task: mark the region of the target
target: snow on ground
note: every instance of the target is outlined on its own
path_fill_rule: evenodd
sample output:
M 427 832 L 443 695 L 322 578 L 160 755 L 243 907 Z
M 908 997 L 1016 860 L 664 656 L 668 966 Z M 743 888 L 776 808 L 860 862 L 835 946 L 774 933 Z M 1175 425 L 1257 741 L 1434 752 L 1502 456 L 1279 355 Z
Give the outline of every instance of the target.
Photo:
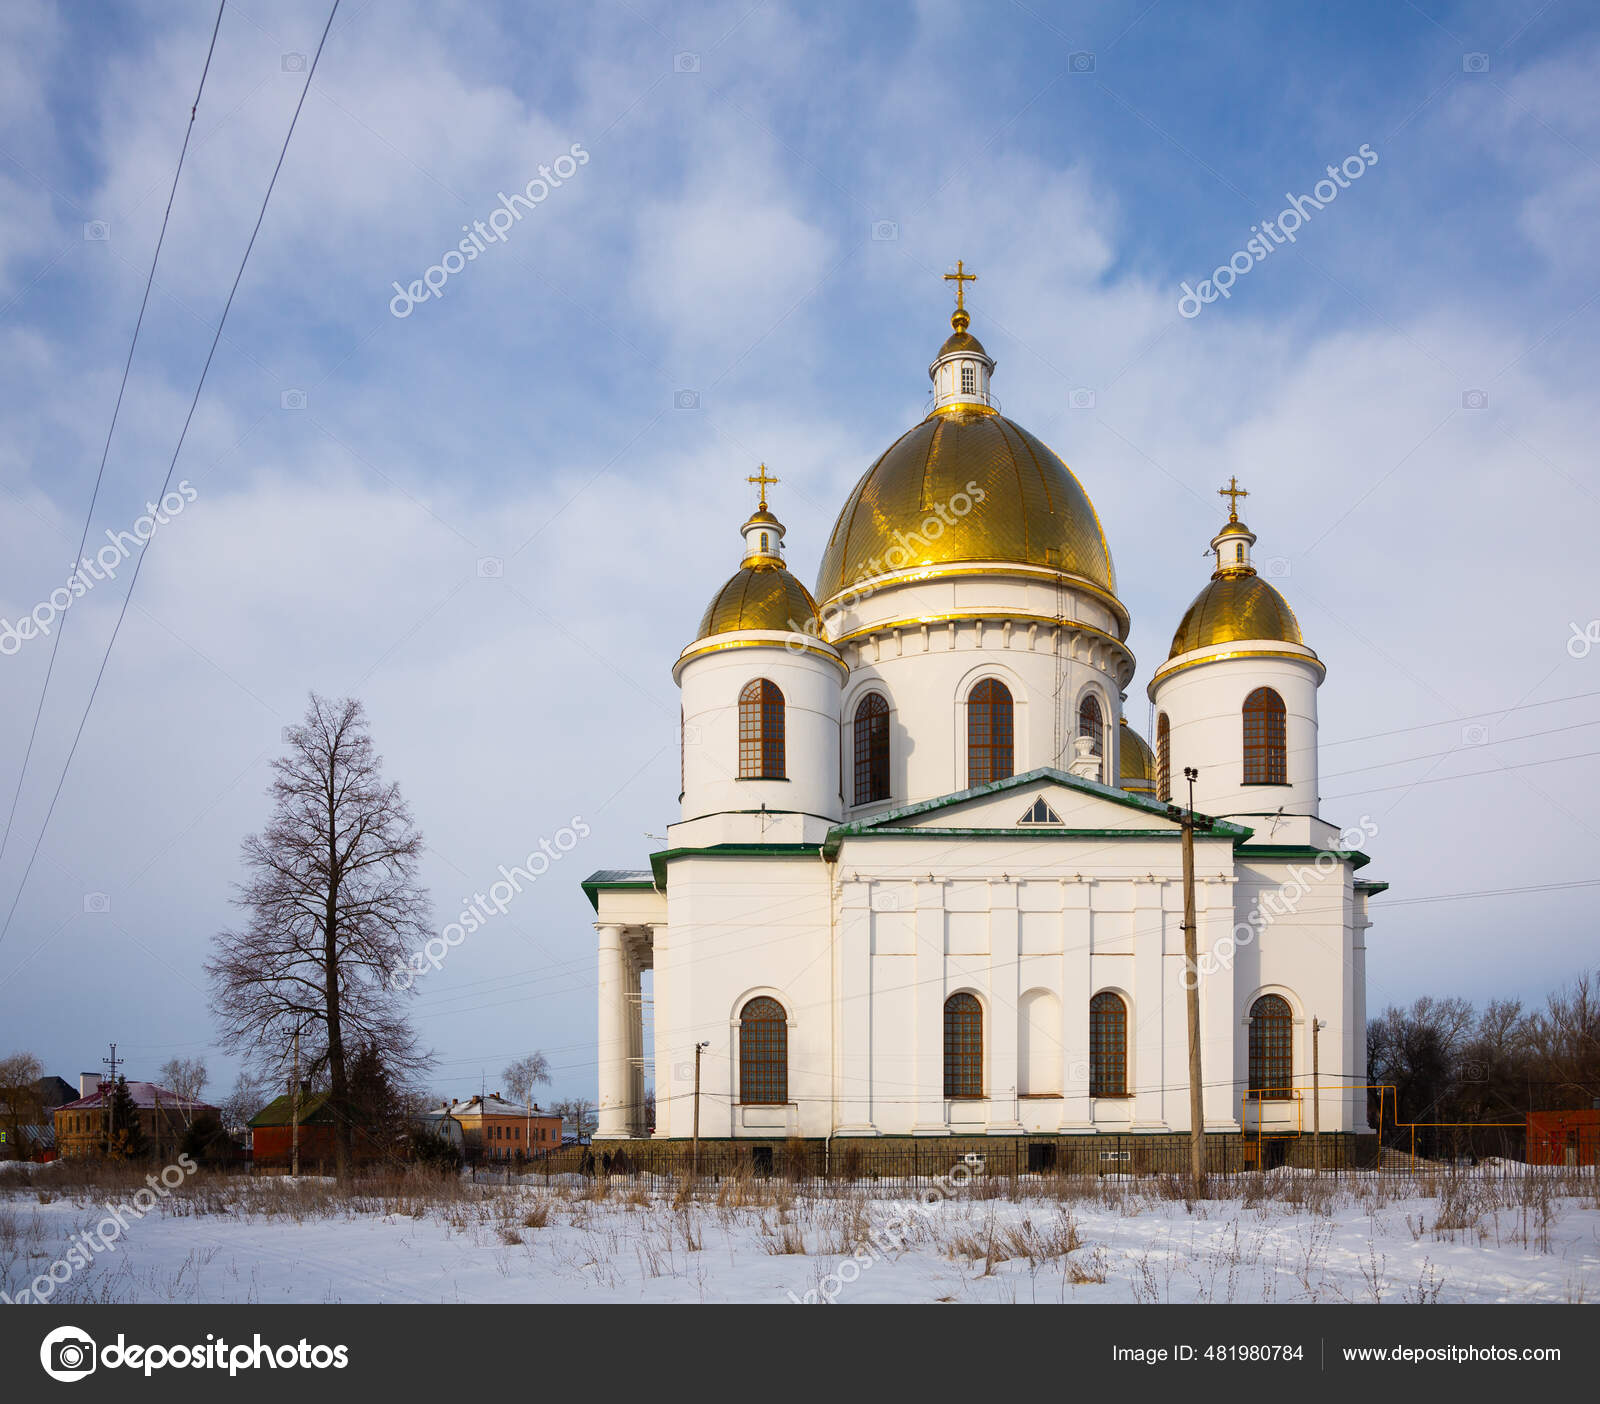
M 138 1180 L 114 1188 L 73 1186 L 42 1172 L 0 1185 L 0 1289 L 12 1297 L 47 1290 L 53 1302 L 787 1302 L 820 1294 L 839 1302 L 1578 1301 L 1600 1297 L 1600 1185 L 1590 1173 L 1561 1180 L 1492 1174 L 1323 1180 L 1287 1171 L 1232 1181 L 1222 1197 L 1190 1202 L 1157 1181 L 1025 1182 L 1014 1200 L 981 1183 L 929 1204 L 842 1188 L 822 1196 L 767 1180 L 704 1186 L 697 1202 L 675 1203 L 673 1187 L 618 1180 L 508 1186 L 391 1182 L 380 1191 L 342 1192 L 326 1181 L 195 1177 L 141 1217 L 124 1207 L 125 1231 L 108 1222 L 108 1205 L 129 1206 Z

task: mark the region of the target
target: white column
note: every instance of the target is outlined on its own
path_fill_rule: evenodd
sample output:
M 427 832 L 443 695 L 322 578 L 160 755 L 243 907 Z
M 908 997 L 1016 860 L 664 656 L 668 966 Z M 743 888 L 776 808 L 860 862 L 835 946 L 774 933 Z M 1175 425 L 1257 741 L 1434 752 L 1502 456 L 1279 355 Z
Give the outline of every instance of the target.
M 1094 887 L 1092 880 L 1062 880 L 1061 1042 L 1064 1062 L 1062 1081 L 1063 1102 L 1060 1129 L 1064 1131 L 1086 1131 L 1093 1127 L 1089 1094 L 1090 1046 L 1089 1006 L 1092 995 L 1092 898 Z
M 652 1062 L 655 1071 L 656 1109 L 656 1138 L 665 1139 L 671 1136 L 675 1095 L 679 1091 L 675 1071 L 671 1022 L 673 1011 L 670 995 L 669 969 L 671 958 L 670 938 L 667 926 L 658 925 L 651 928 L 653 983 Z
M 914 964 L 916 987 L 914 996 L 916 1112 L 912 1133 L 919 1135 L 948 1135 L 943 1094 L 943 1011 L 946 979 L 944 885 L 936 880 L 916 883 L 915 950 Z
M 597 923 L 599 960 L 598 977 L 598 1076 L 599 1098 L 598 1121 L 595 1139 L 626 1139 L 629 1135 L 629 1019 L 627 1005 L 627 960 L 624 947 L 624 928 L 619 924 Z
M 986 1030 L 986 1092 L 988 1100 L 988 1131 L 992 1134 L 1014 1134 L 1024 1130 L 1018 1117 L 1018 1066 L 1019 934 L 1018 889 L 1015 881 L 991 881 L 989 922 L 991 1030 Z
M 1169 992 L 1165 954 L 1165 914 L 1163 910 L 1163 884 L 1135 881 L 1133 910 L 1134 976 L 1133 1028 L 1129 1034 L 1134 1053 L 1135 1096 L 1133 1129 L 1167 1130 L 1165 1086 L 1169 1077 L 1166 1032 L 1169 994 L 1176 993 L 1181 1003 L 1184 994 L 1176 977 L 1181 963 L 1173 961 Z M 1184 1069 L 1187 1065 L 1186 1045 L 1180 1045 Z
M 1236 879 L 1231 877 L 1197 882 L 1197 945 L 1202 971 L 1199 978 L 1204 1120 L 1207 1131 L 1236 1132 L 1240 1129 L 1240 1099 L 1244 1089 L 1234 1084 L 1235 1048 L 1240 1029 L 1236 1007 L 1236 975 L 1239 953 L 1234 937 Z
M 864 882 L 845 882 L 841 889 L 839 919 L 839 987 L 836 994 L 840 1010 L 839 1085 L 835 1133 L 841 1135 L 877 1135 L 872 1108 L 872 951 L 870 885 Z
M 628 1058 L 628 1122 L 630 1135 L 637 1136 L 642 1134 L 644 1124 L 642 1055 L 643 1051 L 642 1022 L 642 984 L 639 963 L 631 950 L 626 963 Z

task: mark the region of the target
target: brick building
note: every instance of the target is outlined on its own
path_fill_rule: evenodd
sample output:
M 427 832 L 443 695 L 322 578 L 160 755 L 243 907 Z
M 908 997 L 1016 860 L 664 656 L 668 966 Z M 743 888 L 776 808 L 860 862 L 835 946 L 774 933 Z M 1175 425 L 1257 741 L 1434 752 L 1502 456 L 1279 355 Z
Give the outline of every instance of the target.
M 130 1080 L 125 1084 L 133 1101 L 149 1151 L 158 1158 L 175 1155 L 188 1127 L 195 1117 L 204 1113 L 217 1114 L 217 1108 L 204 1102 L 182 1099 L 176 1093 L 151 1082 Z M 97 1075 L 85 1073 L 80 1076 L 80 1097 L 56 1108 L 53 1116 L 57 1151 L 63 1159 L 99 1156 L 107 1130 L 107 1115 L 112 1085 Z

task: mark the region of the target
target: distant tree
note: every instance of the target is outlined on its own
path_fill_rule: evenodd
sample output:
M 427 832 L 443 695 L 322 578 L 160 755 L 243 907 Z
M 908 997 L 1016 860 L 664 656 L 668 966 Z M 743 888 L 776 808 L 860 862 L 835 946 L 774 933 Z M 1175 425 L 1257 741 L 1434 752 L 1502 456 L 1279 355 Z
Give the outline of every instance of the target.
M 210 1080 L 203 1058 L 172 1058 L 159 1071 L 160 1082 L 180 1099 L 178 1109 L 186 1127 L 193 1125 L 194 1109 L 192 1104 L 200 1101 L 205 1087 Z
M 111 1160 L 140 1160 L 149 1154 L 149 1144 L 144 1132 L 137 1107 L 124 1076 L 119 1075 L 103 1100 L 101 1154 Z
M 552 1111 L 562 1118 L 564 1130 L 581 1140 L 590 1135 L 597 1125 L 594 1104 L 585 1098 L 570 1098 L 553 1104 Z
M 524 1105 L 531 1105 L 533 1091 L 536 1085 L 547 1084 L 551 1081 L 548 1060 L 542 1052 L 536 1051 L 511 1063 L 504 1069 L 502 1075 L 507 1089 L 515 1100 Z
M 355 1050 L 349 1066 L 349 1105 L 356 1148 L 362 1153 L 389 1158 L 400 1154 L 411 1124 L 409 1099 L 387 1065 L 382 1052 L 374 1043 L 364 1043 Z
M 37 1084 L 43 1075 L 42 1067 L 37 1058 L 27 1052 L 17 1052 L 0 1061 L 0 1130 L 4 1131 L 9 1150 L 18 1160 L 27 1158 L 30 1149 L 24 1143 L 23 1128 L 40 1124 L 44 1119 L 43 1101 Z
M 311 1077 L 326 1070 L 336 1126 L 335 1169 L 340 1179 L 349 1175 L 354 1127 L 350 1104 L 350 1049 L 371 1044 L 391 1073 L 410 1073 L 428 1064 L 404 1011 L 405 982 L 394 978 L 430 935 L 430 902 L 416 875 L 424 841 L 396 784 L 384 779 L 360 702 L 350 698 L 335 702 L 313 694 L 303 724 L 289 730 L 289 753 L 273 761 L 274 812 L 263 832 L 245 839 L 242 856 L 249 875 L 234 900 L 248 915 L 242 928 L 219 933 L 214 957 L 206 966 L 225 1047 L 248 1053 L 258 1067 L 287 1068 L 295 1033 L 301 1032 L 301 1065 Z
M 231 1131 L 246 1125 L 270 1100 L 267 1079 L 247 1069 L 239 1071 L 233 1090 L 223 1099 L 219 1108 L 224 1126 Z
M 204 1111 L 195 1115 L 190 1121 L 181 1142 L 180 1151 L 202 1165 L 226 1164 L 234 1158 L 235 1146 L 216 1112 Z
M 1548 1100 L 1560 1107 L 1591 1105 L 1600 1097 L 1600 973 L 1593 977 L 1585 972 L 1561 990 L 1549 995 L 1545 1008 L 1529 1020 L 1530 1057 L 1540 1079 L 1546 1086 Z
M 412 1132 L 410 1144 L 412 1159 L 419 1167 L 445 1175 L 459 1173 L 463 1158 L 460 1148 L 450 1139 L 433 1131 L 419 1128 Z
M 656 1093 L 653 1087 L 644 1092 L 644 1117 L 646 1134 L 654 1134 L 657 1124 L 656 1120 L 657 1114 Z

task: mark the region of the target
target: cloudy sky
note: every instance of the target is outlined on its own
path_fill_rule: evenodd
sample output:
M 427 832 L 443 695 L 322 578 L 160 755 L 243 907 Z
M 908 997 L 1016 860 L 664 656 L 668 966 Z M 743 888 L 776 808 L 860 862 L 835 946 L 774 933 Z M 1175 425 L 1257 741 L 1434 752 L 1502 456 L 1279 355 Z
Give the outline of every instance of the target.
M 175 471 L 195 495 L 156 535 L 50 826 L 0 949 L 0 1053 L 25 1046 L 70 1079 L 117 1043 L 132 1075 L 199 1053 L 230 1083 L 206 1010 L 201 964 L 229 909 L 241 838 L 265 820 L 268 763 L 311 690 L 365 699 L 379 746 L 417 813 L 440 918 L 578 815 L 593 834 L 427 981 L 414 1009 L 442 1092 L 462 1096 L 530 1047 L 548 1051 L 560 1093 L 594 1091 L 593 928 L 578 881 L 594 867 L 639 865 L 675 815 L 677 702 L 669 665 L 733 565 L 756 462 L 773 466 L 795 569 L 810 579 L 835 513 L 859 473 L 924 410 L 927 364 L 948 326 L 946 271 L 959 256 L 981 275 L 969 299 L 1006 409 L 1074 467 L 1104 519 L 1140 663 L 1128 713 L 1148 733 L 1144 685 L 1205 573 L 1220 484 L 1235 472 L 1251 491 L 1246 514 L 1329 675 L 1321 693 L 1325 816 L 1378 824 L 1369 1001 L 1542 993 L 1593 961 L 1594 787 L 1600 772 L 1600 653 L 1569 642 L 1599 615 L 1593 417 L 1600 287 L 1600 27 L 1572 0 L 1306 6 L 1076 5 L 497 4 L 343 0 Z M 7 4 L 0 20 L 0 618 L 30 613 L 70 570 L 216 9 L 205 3 Z M 325 20 L 326 5 L 228 0 L 89 537 L 130 529 L 160 485 Z M 0 911 L 14 900 L 132 571 L 131 560 L 72 609 L 0 871 Z M 1177 300 L 1364 144 L 1378 160 L 1196 317 Z M 575 143 L 588 159 L 482 254 L 397 318 L 393 298 Z M 10 807 L 51 650 L 37 637 L 0 656 L 0 814 Z

